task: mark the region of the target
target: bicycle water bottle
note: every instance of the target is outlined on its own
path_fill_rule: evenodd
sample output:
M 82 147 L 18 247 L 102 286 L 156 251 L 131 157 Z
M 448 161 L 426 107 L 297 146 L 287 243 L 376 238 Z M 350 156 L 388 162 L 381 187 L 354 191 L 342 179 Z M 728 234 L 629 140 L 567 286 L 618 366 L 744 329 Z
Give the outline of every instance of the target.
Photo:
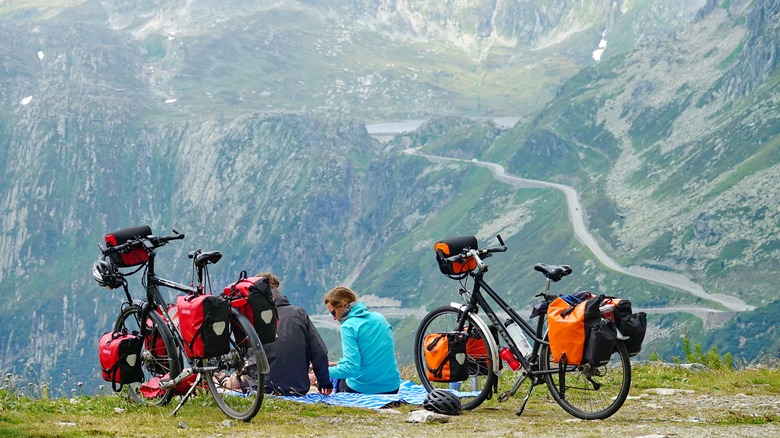
M 529 342 L 525 336 L 522 330 L 519 326 L 515 321 L 511 319 L 507 319 L 505 323 L 506 328 L 510 336 L 520 351 L 523 356 L 526 357 L 532 352 L 532 348 Z
M 500 356 L 507 365 L 514 371 L 518 370 L 522 366 L 518 360 L 512 352 L 507 347 L 503 347 L 500 352 Z

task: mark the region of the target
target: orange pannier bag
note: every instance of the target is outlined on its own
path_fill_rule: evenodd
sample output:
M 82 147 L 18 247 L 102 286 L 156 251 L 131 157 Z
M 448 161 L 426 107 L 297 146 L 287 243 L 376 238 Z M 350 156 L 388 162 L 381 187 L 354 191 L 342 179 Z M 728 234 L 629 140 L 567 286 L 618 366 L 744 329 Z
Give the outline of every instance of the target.
M 599 308 L 600 298 L 594 297 L 581 302 L 575 305 L 571 305 L 558 296 L 549 305 L 547 310 L 548 324 L 548 338 L 554 362 L 564 362 L 570 365 L 579 365 L 582 361 L 586 343 L 592 327 L 601 321 L 601 316 Z
M 483 339 L 479 338 L 469 338 L 466 344 L 466 351 L 469 370 L 469 374 L 474 375 L 487 375 L 490 364 L 487 352 L 487 348 Z
M 427 377 L 429 381 L 442 382 L 453 382 L 466 380 L 469 374 L 467 357 L 466 356 L 466 349 L 468 337 L 465 332 L 448 332 L 444 333 L 432 333 L 426 336 L 424 340 L 424 353 Z

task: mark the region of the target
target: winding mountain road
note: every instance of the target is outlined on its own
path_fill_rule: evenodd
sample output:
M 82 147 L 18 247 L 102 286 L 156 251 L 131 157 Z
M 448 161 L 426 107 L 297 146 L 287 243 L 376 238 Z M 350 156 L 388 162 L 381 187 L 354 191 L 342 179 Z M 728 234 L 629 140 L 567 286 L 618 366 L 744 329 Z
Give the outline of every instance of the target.
M 560 190 L 565 194 L 569 215 L 575 236 L 579 242 L 588 247 L 600 262 L 608 268 L 620 273 L 687 292 L 697 297 L 717 303 L 731 311 L 736 312 L 753 310 L 755 307 L 747 304 L 737 297 L 721 294 L 712 294 L 705 291 L 703 287 L 680 274 L 643 267 L 636 266 L 626 267 L 621 266 L 605 253 L 587 229 L 583 216 L 577 193 L 572 187 L 554 183 L 517 177 L 507 174 L 502 166 L 495 163 L 480 161 L 475 159 L 467 160 L 422 154 L 414 147 L 403 152 L 408 154 L 423 157 L 433 162 L 449 162 L 453 161 L 468 163 L 487 168 L 491 171 L 495 179 L 518 188 L 551 188 Z M 720 313 L 724 310 L 705 308 L 696 308 L 697 312 Z M 690 308 L 680 308 L 679 311 L 690 311 Z M 674 308 L 667 308 L 668 312 Z
M 575 236 L 579 242 L 588 247 L 595 256 L 604 266 L 619 273 L 687 292 L 695 296 L 721 305 L 728 310 L 696 306 L 678 306 L 659 308 L 635 308 L 648 313 L 669 313 L 680 312 L 689 313 L 703 320 L 705 325 L 718 326 L 727 320 L 734 312 L 748 311 L 756 308 L 736 297 L 723 294 L 714 294 L 706 292 L 703 287 L 680 274 L 638 266 L 623 267 L 605 253 L 588 230 L 583 217 L 582 210 L 577 193 L 572 187 L 554 183 L 517 177 L 506 173 L 504 167 L 496 163 L 480 161 L 475 159 L 468 160 L 423 154 L 414 148 L 404 150 L 406 154 L 419 156 L 438 163 L 453 162 L 470 163 L 474 165 L 487 168 L 492 172 L 494 179 L 517 188 L 551 188 L 561 190 L 565 195 L 570 219 Z M 376 310 L 388 317 L 404 318 L 411 316 L 421 320 L 425 313 L 425 309 L 381 308 Z M 341 325 L 328 314 L 310 316 L 316 327 L 338 331 Z

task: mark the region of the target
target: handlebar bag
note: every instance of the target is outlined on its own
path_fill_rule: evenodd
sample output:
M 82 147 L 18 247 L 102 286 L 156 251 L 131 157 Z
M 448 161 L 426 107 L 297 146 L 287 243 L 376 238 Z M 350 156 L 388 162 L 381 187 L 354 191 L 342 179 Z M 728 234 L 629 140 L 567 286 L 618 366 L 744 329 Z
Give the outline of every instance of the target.
M 274 299 L 274 293 L 266 277 L 243 277 L 246 272 L 242 272 L 242 278 L 223 289 L 223 295 L 230 297 L 236 297 L 245 299 L 244 305 L 237 305 L 238 310 L 247 317 L 254 327 L 262 344 L 268 344 L 276 341 L 279 319 L 278 311 Z
M 151 229 L 148 225 L 120 229 L 104 236 L 107 247 L 111 247 L 121 245 L 134 238 L 145 237 L 152 235 Z M 139 265 L 145 263 L 148 259 L 148 255 L 145 248 L 135 248 L 129 251 L 120 254 L 114 253 L 110 253 L 110 257 L 113 263 L 120 267 L 129 267 Z
M 584 362 L 585 347 L 593 327 L 600 323 L 602 319 L 599 307 L 602 297 L 593 297 L 575 304 L 571 304 L 562 298 L 557 296 L 549 305 L 547 310 L 548 324 L 548 337 L 554 362 L 565 363 L 571 365 L 578 365 Z M 609 349 L 610 354 L 614 346 L 614 337 L 613 342 Z
M 456 279 L 464 278 L 468 273 L 476 268 L 476 260 L 470 257 L 462 261 L 451 262 L 446 260 L 446 257 L 450 257 L 461 253 L 465 248 L 474 249 L 478 249 L 478 243 L 476 237 L 472 236 L 458 236 L 444 239 L 434 244 L 434 250 L 436 254 L 436 258 L 441 272 L 448 277 Z
M 185 344 L 185 354 L 190 358 L 203 358 L 220 356 L 229 352 L 230 348 L 230 332 L 229 328 L 230 310 L 230 303 L 222 297 L 206 294 L 201 295 L 183 295 L 177 297 L 177 303 L 180 331 Z
M 447 332 L 443 333 L 433 333 L 426 336 L 424 340 L 424 353 L 427 377 L 429 381 L 444 382 L 453 382 L 467 380 L 469 373 L 469 369 L 467 361 L 467 344 L 468 338 L 465 332 Z
M 142 344 L 142 338 L 135 333 L 123 332 L 107 332 L 102 335 L 98 344 L 99 360 L 103 379 L 112 383 L 112 389 L 117 392 L 121 391 L 123 384 L 143 381 L 143 373 L 140 356 Z

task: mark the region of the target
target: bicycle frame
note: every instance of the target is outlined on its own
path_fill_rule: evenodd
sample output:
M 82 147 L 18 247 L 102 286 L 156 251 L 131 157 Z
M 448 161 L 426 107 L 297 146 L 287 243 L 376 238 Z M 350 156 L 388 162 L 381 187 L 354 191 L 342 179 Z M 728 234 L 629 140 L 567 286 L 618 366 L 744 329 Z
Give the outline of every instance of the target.
M 540 315 L 535 329 L 510 306 L 483 278 L 485 270 L 470 274 L 474 281 L 469 302 L 464 305 L 458 305 L 452 302 L 452 306 L 466 313 L 471 313 L 477 320 L 481 320 L 477 312 L 477 308 L 482 308 L 492 324 L 496 327 L 501 336 L 506 342 L 508 347 L 519 361 L 525 371 L 536 377 L 544 374 L 537 370 L 533 372 L 531 361 L 524 357 L 493 309 L 482 294 L 483 289 L 513 321 L 519 325 L 523 331 L 532 341 L 532 359 L 538 355 L 541 345 L 545 344 L 550 345 L 544 339 L 543 331 L 546 316 Z M 459 323 L 458 330 L 462 330 L 466 321 L 465 314 Z M 493 351 L 498 351 L 498 347 L 492 337 L 487 340 L 492 343 Z M 547 279 L 544 293 L 549 291 L 551 280 Z M 494 359 L 494 371 L 498 373 L 499 362 Z
M 184 341 L 170 316 L 166 307 L 169 303 L 165 300 L 160 291 L 161 286 L 189 294 L 196 294 L 204 291 L 202 282 L 203 276 L 204 266 L 198 266 L 197 271 L 198 284 L 197 287 L 189 286 L 159 277 L 155 272 L 155 261 L 156 251 L 149 248 L 147 265 L 145 275 L 146 303 L 141 304 L 142 313 L 141 314 L 142 320 L 145 320 L 149 310 L 155 308 L 159 311 L 169 327 L 176 340 L 179 349 L 184 345 Z M 145 327 L 142 326 L 142 331 L 141 335 L 144 336 Z
M 204 273 L 209 262 L 209 253 L 202 253 L 198 250 L 190 254 L 196 269 L 197 285 L 189 286 L 157 276 L 155 272 L 155 261 L 156 251 L 152 248 L 148 248 L 148 254 L 147 269 L 145 275 L 146 303 L 138 303 L 142 310 L 141 316 L 144 321 L 150 309 L 158 309 L 174 336 L 177 347 L 181 349 L 184 345 L 184 341 L 178 328 L 171 318 L 167 310 L 167 303 L 160 291 L 160 286 L 190 294 L 200 294 L 205 292 Z M 179 376 L 173 377 L 171 382 L 166 382 L 166 386 L 173 386 L 189 375 L 185 369 Z M 187 360 L 192 366 L 192 371 L 199 373 L 207 369 L 198 365 L 199 359 L 194 362 L 187 356 Z M 262 374 L 266 374 L 271 370 L 266 359 L 259 365 Z M 204 261 L 199 263 L 201 253 L 204 257 Z M 141 328 L 144 337 L 145 324 Z M 230 303 L 234 307 L 233 302 Z

